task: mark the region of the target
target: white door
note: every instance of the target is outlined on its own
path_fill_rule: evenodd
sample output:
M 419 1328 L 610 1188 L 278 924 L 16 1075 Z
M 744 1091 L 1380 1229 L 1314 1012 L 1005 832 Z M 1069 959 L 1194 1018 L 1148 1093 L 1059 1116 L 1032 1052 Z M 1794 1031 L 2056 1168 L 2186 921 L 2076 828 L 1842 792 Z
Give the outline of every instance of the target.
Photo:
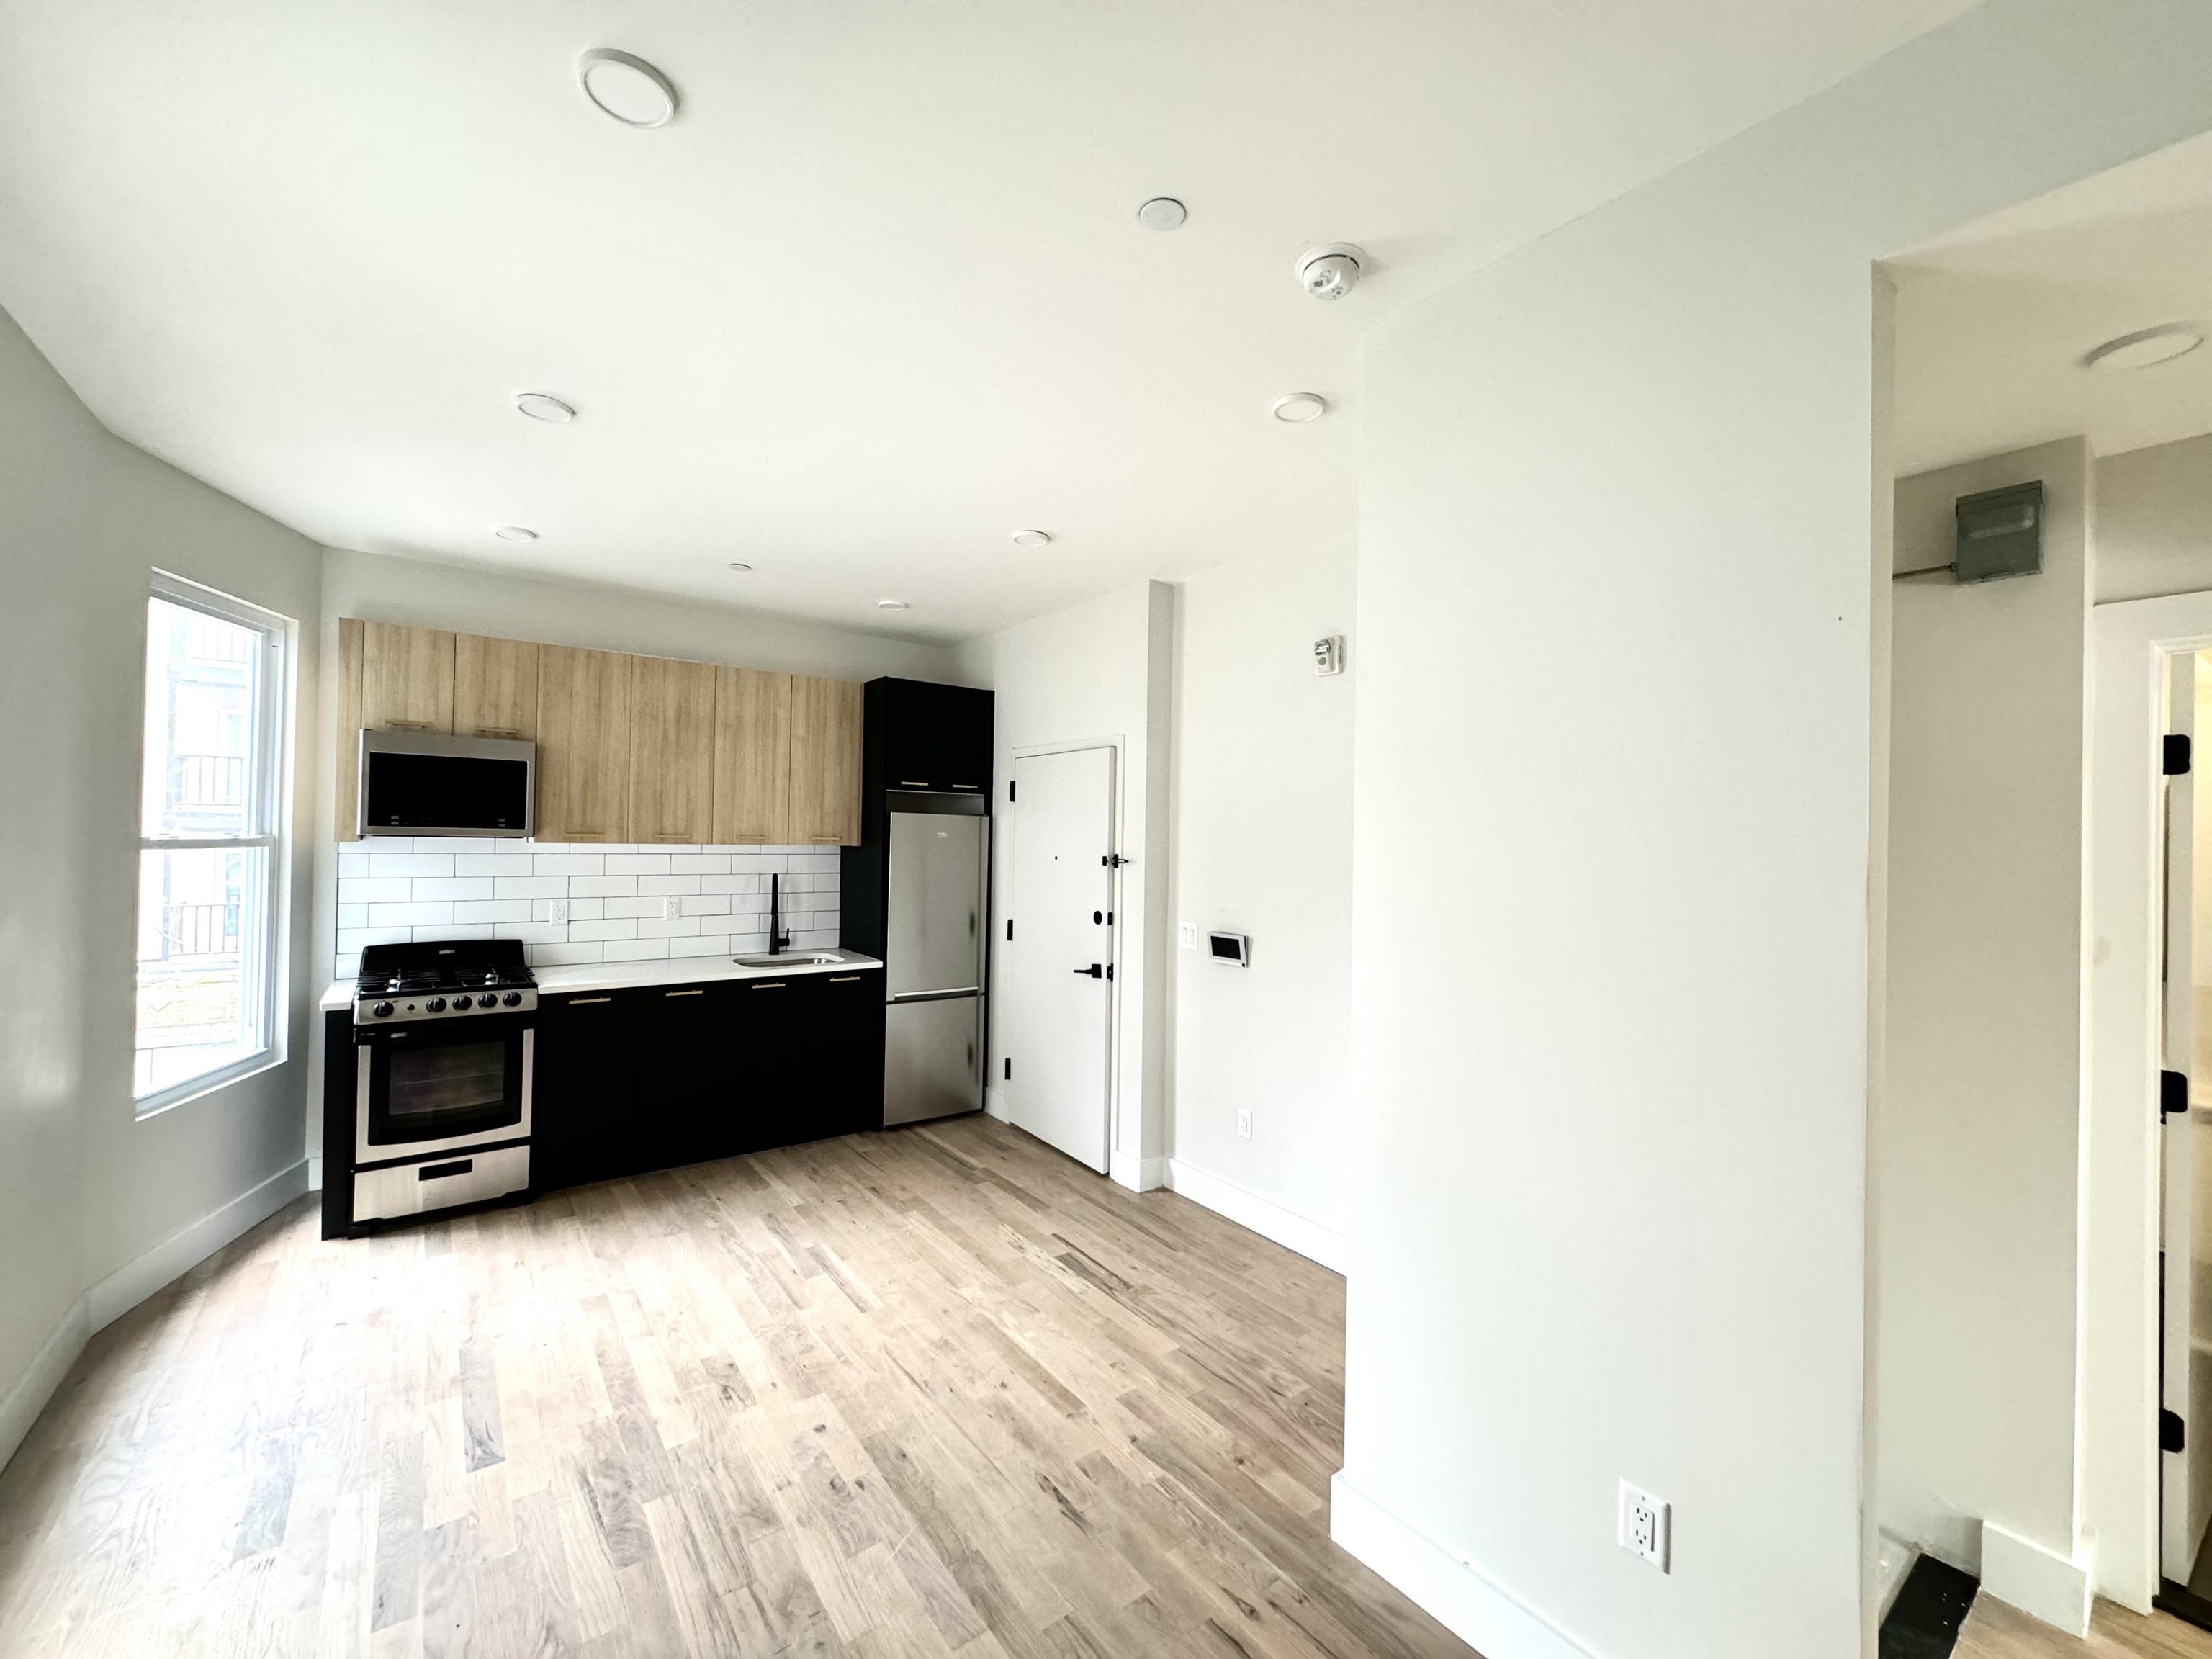
M 1011 1121 L 1101 1174 L 1108 1170 L 1114 963 L 1114 750 L 1102 746 L 1017 758 L 1008 806 L 1009 880 L 1001 910 L 1006 927 L 999 1015 Z
M 2165 1003 L 2160 1109 L 2163 1128 L 2160 1383 L 2160 1559 L 2162 1577 L 2185 1585 L 2191 1580 L 2212 1504 L 2212 1337 L 2204 1305 L 2206 1204 L 2203 1169 L 2208 1149 L 2203 1110 L 2192 1102 L 2212 1095 L 2212 1079 L 2197 1061 L 2198 929 L 2197 924 L 2198 788 L 2203 769 L 2193 754 L 2191 773 L 2169 776 L 2166 785 Z M 2171 657 L 2167 731 L 2188 740 L 2192 736 L 2197 702 L 2198 657 L 2192 652 Z M 2179 1425 L 2183 1447 L 2172 1450 L 2168 1431 Z

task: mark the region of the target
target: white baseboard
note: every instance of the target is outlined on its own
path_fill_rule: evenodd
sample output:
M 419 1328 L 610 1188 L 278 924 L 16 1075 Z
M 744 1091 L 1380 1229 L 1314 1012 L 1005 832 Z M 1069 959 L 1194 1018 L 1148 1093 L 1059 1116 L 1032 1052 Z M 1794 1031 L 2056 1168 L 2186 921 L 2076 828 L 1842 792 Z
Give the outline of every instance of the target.
M 82 1296 L 65 1311 L 0 1404 L 0 1468 L 3 1469 L 65 1377 L 91 1334 Z
M 1109 1177 L 1117 1183 L 1135 1191 L 1150 1191 L 1170 1185 L 1167 1159 L 1159 1158 L 1141 1158 L 1116 1151 L 1109 1152 Z
M 2070 1559 L 2023 1538 L 1995 1523 L 1984 1520 L 1981 1531 L 1981 1589 L 2015 1607 L 2076 1637 L 2087 1635 L 2092 1601 L 2092 1559 L 2086 1546 Z
M 1484 1576 L 1474 1565 L 1362 1493 L 1339 1472 L 1331 1482 L 1330 1536 L 1334 1542 L 1372 1569 L 1487 1659 L 1592 1659 L 1590 1650 Z
M 987 1115 L 1000 1121 L 1010 1121 L 1010 1109 L 1005 1089 L 987 1084 L 984 1093 L 983 1109 Z
M 323 1189 L 325 1160 L 319 1157 L 310 1157 L 307 1161 L 307 1190 L 318 1193 Z
M 1879 1533 L 1875 1573 L 1877 1623 L 1887 1616 L 1920 1552 L 1917 1548 L 1885 1531 Z
M 1169 1184 L 1178 1193 L 1235 1222 L 1342 1275 L 1348 1273 L 1350 1250 L 1346 1237 L 1180 1158 L 1169 1160 Z
M 307 1191 L 307 1164 L 304 1158 L 210 1214 L 177 1232 L 93 1285 L 83 1297 L 89 1332 L 96 1332 Z

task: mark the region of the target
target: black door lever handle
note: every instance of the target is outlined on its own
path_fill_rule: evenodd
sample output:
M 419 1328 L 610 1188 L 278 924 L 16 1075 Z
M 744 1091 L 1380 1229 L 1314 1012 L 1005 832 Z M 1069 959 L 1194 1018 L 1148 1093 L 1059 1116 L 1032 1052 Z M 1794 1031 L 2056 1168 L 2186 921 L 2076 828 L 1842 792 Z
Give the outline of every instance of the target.
M 1087 967 L 1079 967 L 1073 969 L 1075 974 L 1097 978 L 1103 977 L 1103 969 L 1102 964 L 1093 963 Z

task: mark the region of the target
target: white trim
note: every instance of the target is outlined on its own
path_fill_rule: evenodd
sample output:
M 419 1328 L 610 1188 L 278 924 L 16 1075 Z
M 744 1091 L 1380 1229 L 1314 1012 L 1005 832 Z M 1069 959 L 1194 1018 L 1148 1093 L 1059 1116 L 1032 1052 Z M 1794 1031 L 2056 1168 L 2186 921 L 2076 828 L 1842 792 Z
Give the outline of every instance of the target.
M 81 1297 L 67 1309 L 0 1404 L 0 1468 L 3 1469 L 64 1380 L 89 1338 L 83 1300 Z
M 1151 1191 L 1171 1185 L 1168 1159 L 1158 1158 L 1139 1158 L 1117 1150 L 1109 1152 L 1109 1176 L 1115 1182 L 1133 1191 Z
M 304 1158 L 129 1261 L 89 1288 L 82 1299 L 90 1333 L 95 1333 L 270 1217 L 307 1190 L 307 1163 Z
M 1342 1275 L 1349 1272 L 1350 1244 L 1346 1236 L 1182 1159 L 1169 1159 L 1169 1185 L 1178 1193 L 1235 1222 Z
M 1339 1472 L 1331 1481 L 1330 1538 L 1489 1659 L 1592 1659 L 1592 1651 L 1485 1576 L 1471 1563 L 1368 1497 Z
M 1981 1589 L 2012 1606 L 2078 1638 L 2087 1633 L 2091 1611 L 2091 1550 L 2085 1543 L 2070 1559 L 1990 1522 L 1984 1521 L 1981 1532 Z
M 2093 613 L 2093 728 L 2089 778 L 2087 1074 L 2084 1123 L 2077 1468 L 2081 1535 L 2094 1537 L 2094 1591 L 2146 1614 L 2158 1584 L 2158 1231 L 2160 1149 L 2155 1108 L 2160 1016 L 2160 794 L 2165 654 L 2212 644 L 2212 592 L 2099 605 Z

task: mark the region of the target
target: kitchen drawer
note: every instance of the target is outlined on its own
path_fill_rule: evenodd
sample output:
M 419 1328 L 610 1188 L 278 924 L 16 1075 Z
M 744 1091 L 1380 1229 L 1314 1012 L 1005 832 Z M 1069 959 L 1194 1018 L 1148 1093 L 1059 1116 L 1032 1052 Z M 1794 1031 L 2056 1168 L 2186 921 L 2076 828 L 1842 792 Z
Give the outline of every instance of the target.
M 416 1163 L 356 1171 L 353 1177 L 353 1219 L 356 1223 L 407 1217 L 429 1210 L 479 1202 L 520 1191 L 530 1185 L 530 1148 L 526 1144 L 481 1152 L 465 1151 Z

